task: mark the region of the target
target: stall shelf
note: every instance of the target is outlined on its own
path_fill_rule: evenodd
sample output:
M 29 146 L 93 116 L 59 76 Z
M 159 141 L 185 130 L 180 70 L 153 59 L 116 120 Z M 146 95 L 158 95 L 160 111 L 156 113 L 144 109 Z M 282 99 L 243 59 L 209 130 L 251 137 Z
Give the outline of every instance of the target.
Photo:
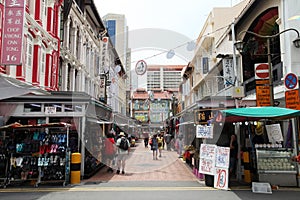
M 293 154 L 292 149 L 280 148 L 272 149 L 256 149 L 258 178 L 260 182 L 268 182 L 273 185 L 288 186 L 297 186 L 296 173 L 297 175 L 297 167 L 296 163 L 292 160 Z
M 59 123 L 53 123 L 33 125 L 23 125 L 16 123 L 8 126 L 0 127 L 1 132 L 4 131 L 5 136 L 6 150 L 5 155 L 7 155 L 8 162 L 5 167 L 5 176 L 3 184 L 3 188 L 18 183 L 29 182 L 36 187 L 44 183 L 61 183 L 65 185 L 69 182 L 70 166 L 70 155 L 68 137 L 69 139 L 69 130 L 70 124 L 61 122 Z

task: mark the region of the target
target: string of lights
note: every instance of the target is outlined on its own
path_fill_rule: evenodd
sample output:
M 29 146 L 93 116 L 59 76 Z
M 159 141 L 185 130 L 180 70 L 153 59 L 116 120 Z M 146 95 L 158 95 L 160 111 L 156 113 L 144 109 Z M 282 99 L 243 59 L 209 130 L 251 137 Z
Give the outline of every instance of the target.
M 195 47 L 193 48 L 191 48 L 194 44 L 195 46 L 195 40 L 196 41 L 204 37 L 206 37 L 217 32 L 222 30 L 226 28 L 229 28 L 231 24 L 230 24 L 223 26 L 219 28 L 212 32 L 206 34 L 202 36 L 184 43 L 177 46 L 168 50 L 159 50 L 162 52 L 157 53 L 147 57 L 139 59 L 140 60 L 148 60 L 166 53 L 174 54 L 175 56 L 175 50 L 184 46 L 189 45 L 190 45 L 188 49 L 190 51 L 194 50 Z M 131 63 L 135 63 L 139 61 L 137 60 L 133 60 L 135 61 L 131 61 Z M 172 57 L 170 54 L 169 58 Z

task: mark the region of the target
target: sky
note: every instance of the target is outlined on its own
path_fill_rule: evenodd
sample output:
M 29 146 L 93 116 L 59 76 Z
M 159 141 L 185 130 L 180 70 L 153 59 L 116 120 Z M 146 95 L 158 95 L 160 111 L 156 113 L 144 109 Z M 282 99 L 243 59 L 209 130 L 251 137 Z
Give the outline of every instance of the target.
M 187 50 L 187 45 L 188 43 L 196 40 L 212 8 L 217 7 L 231 7 L 241 1 L 241 0 L 162 0 L 94 0 L 98 11 L 101 17 L 109 13 L 118 14 L 124 14 L 127 21 L 127 25 L 129 29 L 129 47 L 132 51 L 131 58 L 131 66 L 133 70 L 138 60 L 143 60 L 148 64 L 160 64 L 164 65 L 169 64 L 180 64 L 187 65 L 193 55 L 193 51 Z M 167 58 L 167 54 L 170 50 L 174 50 L 175 54 L 172 58 Z

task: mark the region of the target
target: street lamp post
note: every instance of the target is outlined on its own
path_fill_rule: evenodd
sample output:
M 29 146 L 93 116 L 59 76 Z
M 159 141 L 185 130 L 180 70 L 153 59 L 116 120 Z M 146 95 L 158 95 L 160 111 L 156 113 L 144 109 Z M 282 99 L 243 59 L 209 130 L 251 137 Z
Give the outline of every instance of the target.
M 292 28 L 290 28 L 273 35 L 261 35 L 254 32 L 248 31 L 243 31 L 239 33 L 239 36 L 244 33 L 248 33 L 253 35 L 257 37 L 267 39 L 267 50 L 268 62 L 269 68 L 268 66 L 269 78 L 270 97 L 270 106 L 274 106 L 274 99 L 273 80 L 272 67 L 271 56 L 270 43 L 270 39 L 276 37 L 285 32 L 290 31 L 295 31 L 297 34 L 297 38 L 293 41 L 294 45 L 296 48 L 300 48 L 300 40 L 299 33 L 296 29 Z M 244 42 L 242 41 L 237 41 L 234 45 L 239 52 L 243 52 Z

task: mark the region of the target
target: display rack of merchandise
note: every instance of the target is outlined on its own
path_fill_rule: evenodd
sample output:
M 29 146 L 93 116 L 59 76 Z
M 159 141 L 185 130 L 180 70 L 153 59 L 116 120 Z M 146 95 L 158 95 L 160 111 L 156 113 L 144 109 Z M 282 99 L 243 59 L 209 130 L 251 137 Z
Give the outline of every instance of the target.
M 257 163 L 257 170 L 259 178 L 259 181 L 264 181 L 269 182 L 275 185 L 288 186 L 297 186 L 296 175 L 297 174 L 296 163 L 292 160 L 293 154 L 291 149 L 280 148 L 276 148 L 272 149 L 268 148 L 269 149 L 256 149 Z
M 5 155 L 8 155 L 8 161 L 5 167 L 5 180 L 3 186 L 5 187 L 17 182 L 28 182 L 37 187 L 40 183 L 55 182 L 61 182 L 64 186 L 68 181 L 69 167 L 67 170 L 66 164 L 68 167 L 68 140 L 69 124 L 63 123 L 50 123 L 52 124 L 32 125 L 20 125 L 16 127 L 10 127 L 0 130 L 5 130 L 5 133 L 8 137 L 6 144 L 6 151 Z

